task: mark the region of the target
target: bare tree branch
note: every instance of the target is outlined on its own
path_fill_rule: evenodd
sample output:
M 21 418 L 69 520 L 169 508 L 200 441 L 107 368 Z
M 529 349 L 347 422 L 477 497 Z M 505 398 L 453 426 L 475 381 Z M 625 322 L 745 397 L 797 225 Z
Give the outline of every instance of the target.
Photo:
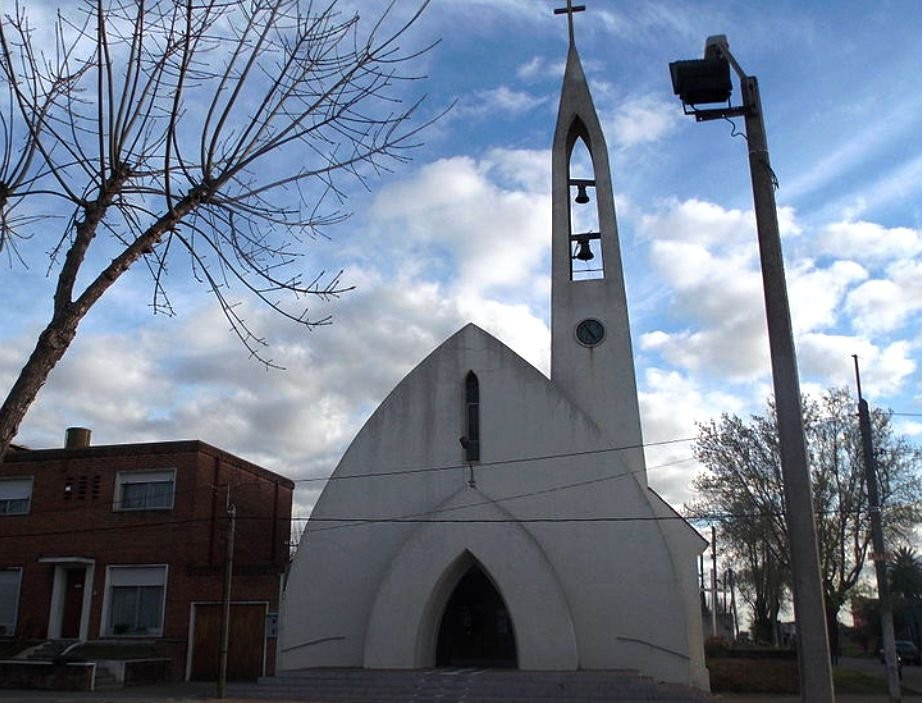
M 165 272 L 181 261 L 213 295 L 234 332 L 254 359 L 273 367 L 266 341 L 241 314 L 241 301 L 251 299 L 306 329 L 330 323 L 327 315 L 312 317 L 308 301 L 331 299 L 349 290 L 336 275 L 304 273 L 304 244 L 347 218 L 340 206 L 348 193 L 347 181 L 367 187 L 368 179 L 403 161 L 430 119 L 419 119 L 421 99 L 406 92 L 419 77 L 403 70 L 426 48 L 402 50 L 398 44 L 415 27 L 429 0 L 415 0 L 402 19 L 393 1 L 367 26 L 355 15 L 342 15 L 336 1 L 266 0 L 82 0 L 77 9 L 61 9 L 47 53 L 18 0 L 0 19 L 0 250 L 25 263 L 22 246 L 42 244 L 55 278 L 53 315 L 0 410 L 0 459 L 48 374 L 67 349 L 85 315 L 124 273 L 141 260 L 153 279 L 153 312 L 174 313 L 165 285 Z M 48 223 L 56 218 L 65 225 L 49 232 Z

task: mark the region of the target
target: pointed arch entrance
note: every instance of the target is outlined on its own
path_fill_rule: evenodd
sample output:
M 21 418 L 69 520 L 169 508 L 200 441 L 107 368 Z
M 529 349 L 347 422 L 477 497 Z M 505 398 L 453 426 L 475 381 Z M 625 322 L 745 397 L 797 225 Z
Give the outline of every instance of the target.
M 576 670 L 579 666 L 574 627 L 568 604 L 555 572 L 535 539 L 520 525 L 511 520 L 510 514 L 475 487 L 465 486 L 432 511 L 488 521 L 447 530 L 443 524 L 431 523 L 419 525 L 407 539 L 393 559 L 378 589 L 366 629 L 363 665 L 367 668 L 427 668 L 435 666 L 442 620 L 461 581 L 474 565 L 486 576 L 508 610 L 510 626 L 514 635 L 517 668 L 532 670 Z M 505 520 L 500 531 L 491 522 Z
M 517 653 L 512 619 L 502 596 L 478 564 L 474 563 L 469 567 L 455 587 L 446 604 L 439 627 L 436 651 L 436 666 L 470 666 L 515 668 L 517 664 Z

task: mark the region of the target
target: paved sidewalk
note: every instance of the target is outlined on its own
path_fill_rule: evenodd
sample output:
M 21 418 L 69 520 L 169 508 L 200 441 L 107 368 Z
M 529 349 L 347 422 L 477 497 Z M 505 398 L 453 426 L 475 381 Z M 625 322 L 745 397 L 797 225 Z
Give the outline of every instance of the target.
M 120 703 L 198 703 L 215 700 L 215 685 L 211 683 L 191 682 L 145 686 L 97 692 L 64 692 L 0 689 L 0 703 Z M 800 696 L 787 696 L 752 694 L 714 694 L 715 703 L 800 703 Z M 845 694 L 836 696 L 837 703 L 890 703 L 886 694 Z M 903 698 L 907 703 L 922 702 L 922 695 L 910 695 L 904 694 Z M 224 698 L 225 703 L 252 703 L 254 699 Z M 303 700 L 284 702 L 275 700 L 271 703 L 307 703 Z
M 201 703 L 208 700 L 215 700 L 214 684 L 185 683 L 154 686 L 148 686 L 88 693 L 11 690 L 0 690 L 0 700 L 4 703 L 15 701 L 25 703 Z M 792 696 L 732 694 L 714 694 L 715 703 L 800 703 L 800 696 Z M 837 695 L 837 703 L 889 703 L 888 695 Z M 225 703 L 252 703 L 253 699 L 229 698 L 224 699 Z M 922 696 L 903 696 L 906 701 L 922 701 Z M 302 700 L 288 703 L 306 703 Z M 271 703 L 286 703 L 285 701 L 274 701 Z

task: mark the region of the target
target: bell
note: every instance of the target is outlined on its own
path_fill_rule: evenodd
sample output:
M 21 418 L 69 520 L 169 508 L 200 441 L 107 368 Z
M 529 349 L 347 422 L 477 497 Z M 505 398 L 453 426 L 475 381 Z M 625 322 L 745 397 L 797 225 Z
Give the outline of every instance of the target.
M 586 188 L 587 188 L 586 184 L 577 184 L 578 192 L 575 198 L 575 202 L 579 204 L 587 204 L 590 200 Z
M 579 242 L 579 248 L 574 258 L 583 261 L 589 261 L 593 259 L 594 255 L 589 245 L 588 240 L 584 239 Z

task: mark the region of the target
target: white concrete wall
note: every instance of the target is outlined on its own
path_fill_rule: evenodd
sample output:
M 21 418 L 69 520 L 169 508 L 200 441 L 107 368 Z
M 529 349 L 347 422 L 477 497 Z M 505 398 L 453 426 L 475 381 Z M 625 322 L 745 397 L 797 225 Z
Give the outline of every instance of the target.
M 658 520 L 642 478 L 625 467 L 617 452 L 585 453 L 611 446 L 591 420 L 565 398 L 543 375 L 481 329 L 470 324 L 443 344 L 398 385 L 355 438 L 314 510 L 315 517 L 378 517 L 415 516 L 494 519 L 499 515 L 526 521 L 462 524 L 344 524 L 310 521 L 292 567 L 285 598 L 281 662 L 282 669 L 322 666 L 424 666 L 432 663 L 439 618 L 465 558 L 479 560 L 500 591 L 512 616 L 521 667 L 538 669 L 637 668 L 663 680 L 696 683 L 700 640 L 690 641 L 688 581 L 695 568 L 695 541 L 681 538 L 685 523 L 671 538 Z M 475 468 L 476 488 L 470 488 L 462 453 L 464 377 L 472 369 L 480 382 L 482 460 Z M 572 518 L 627 518 L 641 520 L 568 522 Z M 402 469 L 426 471 L 379 477 L 373 475 Z M 552 518 L 561 522 L 527 522 Z

